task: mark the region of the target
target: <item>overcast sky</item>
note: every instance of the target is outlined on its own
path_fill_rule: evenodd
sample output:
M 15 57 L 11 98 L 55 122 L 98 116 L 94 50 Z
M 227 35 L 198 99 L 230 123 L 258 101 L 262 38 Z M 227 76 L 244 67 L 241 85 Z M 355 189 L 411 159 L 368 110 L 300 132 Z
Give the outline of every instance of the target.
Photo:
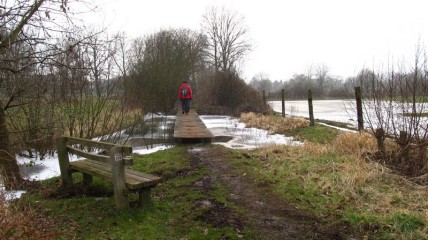
M 97 23 L 109 25 L 112 31 L 124 31 L 131 38 L 153 33 L 161 29 L 174 28 L 188 28 L 194 30 L 200 30 L 202 15 L 212 6 L 224 7 L 237 13 L 245 18 L 244 25 L 249 29 L 249 36 L 254 46 L 253 50 L 247 57 L 242 70 L 243 76 L 248 82 L 255 74 L 264 73 L 272 80 L 287 80 L 295 74 L 306 73 L 311 66 L 316 67 L 322 64 L 328 67 L 330 75 L 337 75 L 344 78 L 355 75 L 363 67 L 378 69 L 390 59 L 401 62 L 403 58 L 408 60 L 414 55 L 416 45 L 420 42 L 424 44 L 428 42 L 428 0 L 265 0 L 261 1 L 235 0 L 98 0 L 100 7 L 104 10 L 97 14 Z

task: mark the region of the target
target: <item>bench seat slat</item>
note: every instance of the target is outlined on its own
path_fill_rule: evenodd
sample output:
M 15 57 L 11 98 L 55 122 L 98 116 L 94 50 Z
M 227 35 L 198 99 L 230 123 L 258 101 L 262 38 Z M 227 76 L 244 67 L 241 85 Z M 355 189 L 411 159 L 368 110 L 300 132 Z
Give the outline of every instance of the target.
M 103 167 L 101 168 L 97 165 L 95 165 L 88 163 L 86 159 L 85 161 L 79 162 L 74 162 L 70 164 L 72 169 L 76 171 L 85 173 L 99 177 L 103 179 L 111 182 L 112 181 L 112 177 L 111 170 L 108 170 L 108 166 L 107 168 Z M 140 184 L 140 182 L 128 177 L 126 179 L 126 183 L 127 187 L 132 186 L 134 186 Z
M 99 161 L 84 159 L 86 160 L 82 160 L 70 162 L 70 168 L 73 170 L 96 176 L 108 181 L 112 182 L 112 176 L 111 165 L 106 163 L 100 162 Z M 145 187 L 153 186 L 160 182 L 161 178 L 150 174 L 138 172 L 131 169 L 125 168 L 126 187 L 133 190 Z

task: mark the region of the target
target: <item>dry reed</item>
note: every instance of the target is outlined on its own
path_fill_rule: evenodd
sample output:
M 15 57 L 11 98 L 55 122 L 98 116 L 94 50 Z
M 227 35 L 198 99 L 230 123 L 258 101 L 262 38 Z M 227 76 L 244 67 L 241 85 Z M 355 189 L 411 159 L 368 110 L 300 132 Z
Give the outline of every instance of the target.
M 251 112 L 247 113 L 241 113 L 240 118 L 242 122 L 246 123 L 247 127 L 263 128 L 267 130 L 271 133 L 284 133 L 291 130 L 298 128 L 303 128 L 309 126 L 308 121 L 301 117 L 289 117 L 283 118 L 272 115 L 266 115 L 258 114 Z

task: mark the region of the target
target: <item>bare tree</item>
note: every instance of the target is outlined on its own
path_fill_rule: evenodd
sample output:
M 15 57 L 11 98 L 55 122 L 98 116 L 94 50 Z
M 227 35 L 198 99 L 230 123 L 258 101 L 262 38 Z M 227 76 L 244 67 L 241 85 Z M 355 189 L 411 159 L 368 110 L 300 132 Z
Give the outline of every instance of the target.
M 413 175 L 420 174 L 426 165 L 426 151 L 428 144 L 428 123 L 425 117 L 427 111 L 428 81 L 428 57 L 419 44 L 413 62 L 408 68 L 402 65 L 395 67 L 391 64 L 385 72 L 377 72 L 366 70 L 361 71 L 357 79 L 364 93 L 364 103 L 365 121 L 374 135 L 378 138 L 379 149 L 385 159 L 398 170 L 406 174 Z M 391 151 L 394 158 L 385 158 L 385 155 L 388 150 L 383 143 L 384 139 L 388 136 L 395 140 L 399 147 L 399 151 Z
M 71 45 L 67 46 L 67 49 L 60 49 L 54 43 L 53 39 L 55 34 L 70 32 L 67 28 L 74 21 L 69 17 L 70 5 L 75 1 L 61 0 L 42 0 L 34 1 L 28 0 L 14 1 L 0 0 L 0 7 L 0 98 L 0 170 L 4 177 L 4 181 L 7 188 L 13 188 L 15 183 L 20 183 L 22 179 L 19 173 L 19 169 L 15 159 L 10 140 L 10 136 L 6 120 L 8 111 L 12 108 L 27 103 L 24 101 L 18 101 L 23 92 L 27 91 L 29 86 L 25 85 L 17 86 L 14 91 L 5 91 L 5 85 L 8 80 L 13 81 L 22 77 L 33 67 L 41 68 L 41 66 L 59 52 L 71 51 L 75 42 L 71 41 Z
M 128 42 L 126 37 L 124 33 L 119 33 L 114 36 L 115 42 L 115 48 L 117 49 L 116 53 L 113 57 L 114 63 L 116 64 L 117 68 L 119 74 L 118 75 L 124 78 L 126 78 L 128 73 L 129 64 L 127 50 L 129 46 L 128 47 Z
M 316 79 L 318 91 L 318 95 L 320 96 L 324 96 L 325 94 L 325 86 L 328 76 L 328 72 L 329 70 L 327 66 L 323 64 L 319 65 L 315 71 L 316 71 Z
M 264 91 L 267 93 L 271 92 L 272 88 L 272 82 L 269 78 L 267 74 L 263 73 L 259 73 L 254 76 L 253 77 L 249 85 L 253 87 L 256 90 L 260 91 Z
M 203 17 L 202 27 L 204 32 L 207 36 L 209 44 L 208 47 L 208 57 L 212 62 L 213 66 L 216 71 L 235 71 L 237 68 L 237 63 L 242 60 L 247 53 L 251 50 L 252 46 L 247 37 L 248 31 L 244 24 L 244 18 L 236 13 L 225 9 L 225 8 L 218 9 L 218 8 L 213 7 L 207 11 Z
M 292 99 L 307 99 L 307 91 L 309 87 L 310 89 L 311 83 L 311 79 L 307 77 L 309 76 L 302 74 L 298 74 L 300 75 L 295 75 L 283 85 L 285 85 L 286 92 L 288 96 Z

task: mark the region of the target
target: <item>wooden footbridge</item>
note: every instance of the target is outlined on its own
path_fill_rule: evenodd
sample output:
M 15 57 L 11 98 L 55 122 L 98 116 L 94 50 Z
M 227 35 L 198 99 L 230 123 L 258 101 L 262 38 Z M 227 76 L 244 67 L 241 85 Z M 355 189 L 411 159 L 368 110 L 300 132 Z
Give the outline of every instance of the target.
M 207 128 L 198 115 L 195 110 L 191 109 L 189 113 L 182 114 L 181 111 L 177 114 L 177 117 L 175 122 L 174 133 L 174 139 L 178 142 L 182 143 L 186 143 L 190 142 L 192 143 L 197 142 L 210 143 L 214 136 Z

